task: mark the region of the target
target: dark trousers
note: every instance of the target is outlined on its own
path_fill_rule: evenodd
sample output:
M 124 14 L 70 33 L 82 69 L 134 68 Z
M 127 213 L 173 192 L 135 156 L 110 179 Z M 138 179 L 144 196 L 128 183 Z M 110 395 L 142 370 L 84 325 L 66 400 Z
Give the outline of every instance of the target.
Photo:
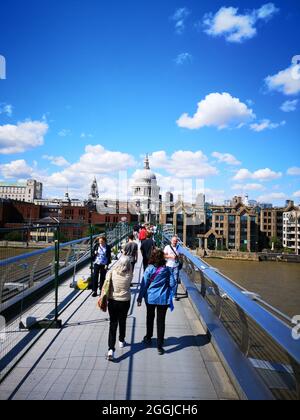
M 98 289 L 99 286 L 100 290 L 100 294 L 106 277 L 107 271 L 105 268 L 106 267 L 105 265 L 101 265 L 95 264 L 94 267 L 93 282 L 92 289 L 94 293 L 97 293 Z M 100 284 L 99 281 L 99 273 L 100 275 Z
M 121 302 L 113 300 L 109 300 L 108 305 L 108 309 L 110 317 L 109 342 L 108 340 L 109 351 L 110 350 L 116 351 L 115 350 L 116 339 L 117 329 L 119 325 L 119 341 L 124 343 L 126 334 L 126 323 L 128 312 L 130 308 L 130 301 L 126 302 Z
M 165 327 L 166 313 L 167 315 L 168 306 L 166 305 L 155 305 L 147 304 L 147 333 L 146 337 L 150 340 L 153 336 L 154 323 L 155 315 L 155 311 L 157 311 L 157 346 L 158 348 L 162 348 L 164 343 Z
M 144 272 L 146 270 L 149 264 L 149 259 L 147 257 L 143 257 L 143 264 Z
M 131 262 L 132 269 L 132 273 L 134 273 L 134 269 L 135 269 L 136 262 Z

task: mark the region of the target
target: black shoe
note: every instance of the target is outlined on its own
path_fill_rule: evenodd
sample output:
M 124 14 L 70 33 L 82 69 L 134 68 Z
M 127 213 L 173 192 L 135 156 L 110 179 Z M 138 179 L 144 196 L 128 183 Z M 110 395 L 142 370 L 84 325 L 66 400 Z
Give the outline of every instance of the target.
M 147 345 L 151 345 L 152 343 L 152 339 L 149 339 L 146 335 L 143 340 L 143 343 Z
M 94 298 L 98 296 L 98 295 L 95 291 L 92 295 L 93 298 L 94 296 Z
M 164 355 L 165 354 L 165 350 L 162 348 L 158 348 L 158 354 L 160 355 Z

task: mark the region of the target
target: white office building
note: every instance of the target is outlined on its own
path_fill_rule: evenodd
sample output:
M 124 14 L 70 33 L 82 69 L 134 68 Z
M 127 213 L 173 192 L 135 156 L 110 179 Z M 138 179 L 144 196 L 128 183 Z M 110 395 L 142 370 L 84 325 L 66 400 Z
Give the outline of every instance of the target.
M 292 249 L 298 256 L 300 253 L 300 210 L 295 210 L 283 213 L 283 246 L 286 248 Z
M 8 185 L 0 184 L 0 198 L 13 200 L 31 203 L 34 203 L 34 199 L 42 199 L 43 184 L 34 180 L 28 180 L 26 185 L 13 184 Z

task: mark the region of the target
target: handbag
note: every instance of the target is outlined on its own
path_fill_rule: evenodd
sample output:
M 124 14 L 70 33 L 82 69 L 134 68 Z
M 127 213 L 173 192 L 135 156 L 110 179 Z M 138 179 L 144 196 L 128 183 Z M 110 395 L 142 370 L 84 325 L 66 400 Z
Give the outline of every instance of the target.
M 98 301 L 98 306 L 101 311 L 106 312 L 107 312 L 108 306 L 108 299 L 107 295 L 103 295 L 103 297 L 102 295 Z
M 109 297 L 112 286 L 112 282 L 111 271 L 110 273 L 109 271 L 108 276 L 103 286 L 101 293 L 101 295 L 97 303 L 98 308 L 102 311 L 105 312 L 107 312 L 108 306 L 108 297 Z

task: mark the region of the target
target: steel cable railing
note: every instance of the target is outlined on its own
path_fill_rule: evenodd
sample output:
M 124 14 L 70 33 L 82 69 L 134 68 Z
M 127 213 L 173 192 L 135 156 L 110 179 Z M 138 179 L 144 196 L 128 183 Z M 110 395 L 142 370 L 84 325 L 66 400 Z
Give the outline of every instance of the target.
M 38 316 L 49 320 L 49 325 L 57 319 L 63 301 L 69 302 L 69 296 L 75 296 L 77 292 L 70 289 L 63 288 L 63 294 L 58 302 L 58 291 L 59 279 L 65 275 L 72 276 L 80 265 L 88 265 L 91 260 L 92 251 L 95 241 L 100 235 L 94 235 L 92 229 L 90 236 L 73 241 L 59 244 L 35 251 L 26 254 L 14 256 L 4 260 L 0 260 L 0 316 L 11 310 L 13 314 L 9 323 L 5 323 L 3 316 L 1 316 L 0 345 L 0 380 L 4 373 L 7 356 L 14 351 L 14 347 L 20 343 L 20 333 L 24 335 L 25 331 L 21 327 L 24 313 L 28 315 L 25 302 L 29 299 L 33 300 L 33 296 L 42 289 L 57 287 L 55 303 L 45 304 L 38 311 Z M 123 242 L 132 231 L 131 225 L 124 223 L 120 223 L 106 233 L 109 245 L 115 249 L 116 255 L 118 255 Z M 36 316 L 34 306 L 29 315 Z
M 288 318 L 259 298 L 255 301 L 255 296 L 239 287 L 227 277 L 222 274 L 195 255 L 181 243 L 180 250 L 184 263 L 182 279 L 184 284 L 187 277 L 187 283 L 193 285 L 202 301 L 217 319 L 219 325 L 230 336 L 232 341 L 252 367 L 253 371 L 259 378 L 275 399 L 300 400 L 300 342 L 292 338 L 292 325 Z M 163 232 L 163 245 L 170 242 L 171 236 Z M 215 331 L 210 331 L 213 337 Z M 236 372 L 239 370 L 237 365 Z

